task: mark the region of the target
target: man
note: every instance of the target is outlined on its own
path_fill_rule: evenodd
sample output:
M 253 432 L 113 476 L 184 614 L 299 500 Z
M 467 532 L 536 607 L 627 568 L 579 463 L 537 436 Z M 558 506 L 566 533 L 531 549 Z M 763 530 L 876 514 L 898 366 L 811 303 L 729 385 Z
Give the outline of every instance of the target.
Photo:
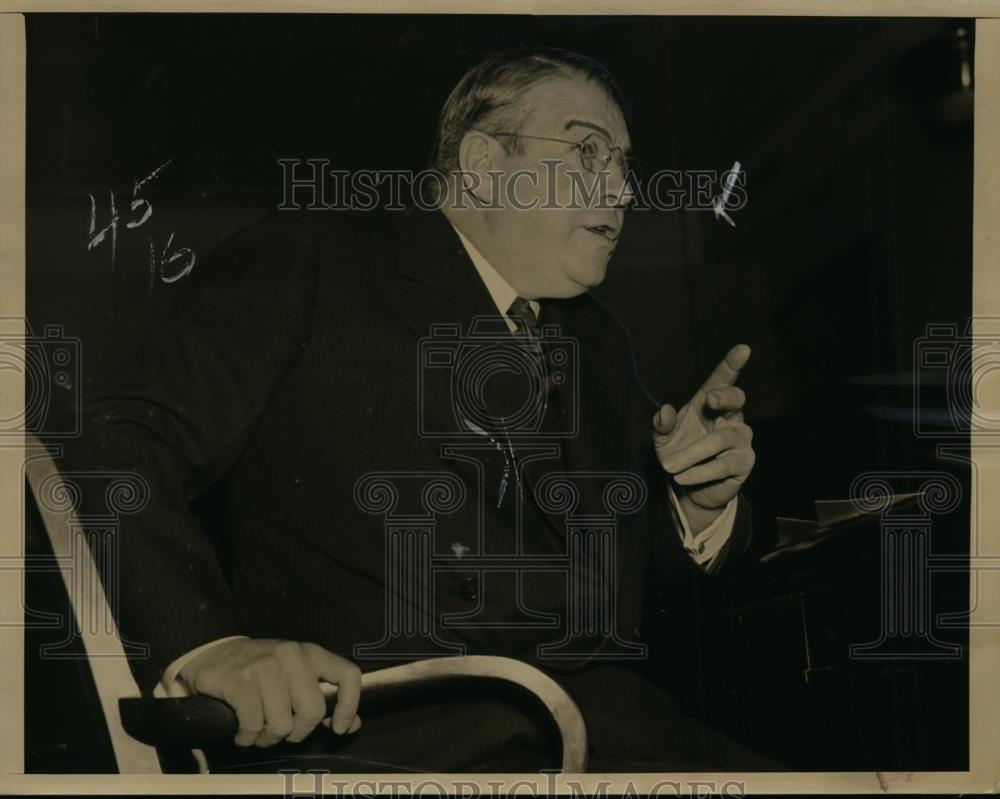
M 742 419 L 743 393 L 734 384 L 750 348 L 735 346 L 681 411 L 652 405 L 633 374 L 626 332 L 587 291 L 601 282 L 622 230 L 628 191 L 623 161 L 630 144 L 617 87 L 600 65 L 582 56 L 551 50 L 498 53 L 467 72 L 441 111 L 436 164 L 447 177 L 439 210 L 403 214 L 277 213 L 225 243 L 191 278 L 176 316 L 155 327 L 116 384 L 93 402 L 79 459 L 90 468 L 133 469 L 149 480 L 153 502 L 118 531 L 122 636 L 152 645 L 150 659 L 132 664 L 142 689 L 206 694 L 227 701 L 240 719 L 235 744 L 252 752 L 308 740 L 325 715 L 318 680 L 338 684 L 338 700 L 328 726 L 346 742 L 337 751 L 373 767 L 478 771 L 539 768 L 522 722 L 495 706 L 482 708 L 482 725 L 443 738 L 457 709 L 443 706 L 362 724 L 357 715 L 360 674 L 391 659 L 483 652 L 525 659 L 551 672 L 573 695 L 587 719 L 594 768 L 636 770 L 768 767 L 766 762 L 679 716 L 669 697 L 622 666 L 638 654 L 643 593 L 676 568 L 714 573 L 749 542 L 748 510 L 737 492 L 754 464 L 750 429 Z M 427 484 L 438 475 L 470 500 L 437 509 L 426 533 L 435 561 L 432 607 L 418 607 L 391 582 L 386 526 L 397 506 L 375 506 L 364 493 L 365 480 L 380 475 L 427 516 Z M 613 518 L 610 562 L 583 558 L 566 569 L 490 569 L 486 557 L 515 555 L 525 564 L 565 563 L 566 523 L 550 489 L 561 484 L 607 515 L 607 481 L 619 479 L 646 497 Z M 565 581 L 575 579 L 606 602 L 614 630 L 581 649 L 564 636 L 574 608 Z M 527 421 L 512 422 L 525 404 L 509 367 L 486 368 L 475 387 L 456 374 L 474 351 L 526 356 L 538 368 Z M 187 510 L 191 500 L 217 484 L 226 491 L 234 566 L 225 575 L 210 534 Z M 390 605 L 416 615 L 423 631 L 397 647 L 384 622 Z M 553 345 L 539 325 L 551 325 L 580 359 L 559 386 Z M 483 340 L 481 320 L 497 323 Z

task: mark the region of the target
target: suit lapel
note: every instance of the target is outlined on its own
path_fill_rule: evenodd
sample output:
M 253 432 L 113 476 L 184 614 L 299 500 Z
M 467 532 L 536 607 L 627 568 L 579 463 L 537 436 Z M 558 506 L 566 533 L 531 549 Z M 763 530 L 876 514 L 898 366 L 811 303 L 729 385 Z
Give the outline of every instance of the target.
M 413 209 L 393 218 L 398 237 L 397 261 L 383 265 L 379 278 L 383 290 L 419 339 L 430 334 L 432 325 L 459 324 L 464 331 L 475 316 L 497 316 L 497 311 L 488 292 L 450 223 L 442 212 Z
M 597 487 L 602 481 L 600 477 L 595 481 L 585 475 L 641 471 L 631 458 L 634 420 L 630 417 L 631 371 L 632 358 L 628 342 L 617 323 L 604 312 L 593 298 L 586 295 L 573 300 L 545 303 L 541 321 L 545 324 L 558 324 L 562 335 L 577 342 L 579 353 L 579 374 L 576 380 L 579 419 L 577 435 L 563 439 L 565 467 L 576 486 L 581 503 L 577 513 L 602 515 L 608 511 L 603 506 L 603 492 L 597 494 Z M 619 517 L 615 521 L 616 576 L 618 596 L 622 593 L 629 567 L 634 567 L 641 543 L 628 519 Z M 565 527 L 565 519 L 551 520 Z
M 380 264 L 378 279 L 382 290 L 413 332 L 415 342 L 433 340 L 436 351 L 456 351 L 467 339 L 475 319 L 483 321 L 490 339 L 515 343 L 487 289 L 449 221 L 440 211 L 411 210 L 394 218 L 398 239 L 397 262 Z M 506 440 L 495 430 L 485 430 L 480 436 L 464 428 L 464 414 L 455 410 L 462 407 L 454 394 L 454 368 L 430 368 L 417 360 L 427 353 L 414 346 L 414 368 L 421 371 L 420 414 L 439 435 L 428 436 L 428 445 L 437 457 L 464 480 L 488 517 L 497 515 L 502 482 L 505 506 L 509 508 L 517 493 L 516 477 L 511 470 L 504 481 L 510 458 Z M 484 397 L 491 412 L 494 405 L 503 405 L 503 386 Z M 490 522 L 491 533 L 481 529 L 480 534 L 503 538 Z
M 574 342 L 578 356 L 578 370 L 571 380 L 572 392 L 561 391 L 565 415 L 576 414 L 576 433 L 562 439 L 565 463 L 568 471 L 603 471 L 624 468 L 628 461 L 628 438 L 623 434 L 628 428 L 629 371 L 624 365 L 630 362 L 630 353 L 618 330 L 608 331 L 602 323 L 594 300 L 586 295 L 572 300 L 552 301 L 543 304 L 541 324 L 558 326 L 561 336 Z

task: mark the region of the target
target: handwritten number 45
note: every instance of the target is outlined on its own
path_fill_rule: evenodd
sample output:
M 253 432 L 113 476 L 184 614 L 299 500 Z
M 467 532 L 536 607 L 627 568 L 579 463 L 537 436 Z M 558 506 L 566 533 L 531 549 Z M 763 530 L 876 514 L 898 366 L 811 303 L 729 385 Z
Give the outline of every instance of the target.
M 196 257 L 191 249 L 184 247 L 171 250 L 174 235 L 172 232 L 162 250 L 158 255 L 151 236 L 148 240 L 150 249 L 150 269 L 152 274 L 159 273 L 163 283 L 173 283 L 190 273 L 196 263 Z M 97 231 L 97 204 L 93 195 L 88 195 L 91 206 L 88 251 L 93 250 L 107 239 L 110 232 L 112 271 L 115 264 L 117 245 L 118 229 L 121 218 L 116 205 L 114 191 L 109 189 L 110 201 L 110 220 L 106 226 Z M 138 218 L 133 218 L 125 222 L 125 229 L 139 228 L 151 218 L 154 209 L 149 201 L 139 196 L 141 187 L 156 177 L 173 159 L 169 159 L 143 179 L 134 183 L 129 209 L 130 213 L 138 214 Z

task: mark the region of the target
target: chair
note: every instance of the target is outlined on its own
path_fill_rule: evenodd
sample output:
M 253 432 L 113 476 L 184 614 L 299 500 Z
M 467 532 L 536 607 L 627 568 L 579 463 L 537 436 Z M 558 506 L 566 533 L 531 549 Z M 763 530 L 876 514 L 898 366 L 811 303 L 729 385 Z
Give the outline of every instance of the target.
M 236 715 L 224 702 L 205 696 L 178 698 L 142 697 L 131 672 L 124 648 L 110 612 L 107 595 L 89 545 L 82 545 L 73 497 L 77 488 L 60 474 L 47 447 L 33 435 L 27 435 L 25 452 L 26 504 L 24 518 L 50 546 L 49 570 L 57 568 L 76 621 L 76 632 L 83 647 L 118 772 L 154 774 L 169 770 L 173 760 L 163 753 L 231 740 L 237 729 Z M 543 712 L 556 736 L 561 757 L 557 767 L 568 774 L 587 770 L 587 736 L 582 716 L 570 696 L 546 674 L 518 660 L 491 656 L 462 656 L 423 660 L 367 672 L 362 677 L 361 710 L 388 709 L 396 702 L 412 700 L 441 687 L 460 689 L 463 685 L 492 686 L 517 694 Z M 336 686 L 320 683 L 329 707 L 336 700 Z M 209 770 L 201 757 L 201 771 Z

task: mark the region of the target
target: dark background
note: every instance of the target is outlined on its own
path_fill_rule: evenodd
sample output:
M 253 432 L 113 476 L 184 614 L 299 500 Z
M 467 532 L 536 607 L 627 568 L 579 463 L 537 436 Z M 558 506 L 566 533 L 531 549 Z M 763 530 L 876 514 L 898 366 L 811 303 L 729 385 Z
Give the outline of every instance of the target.
M 935 454 L 940 439 L 914 435 L 914 419 L 942 435 L 964 429 L 947 416 L 941 386 L 960 377 L 928 373 L 915 409 L 915 345 L 930 323 L 955 324 L 958 334 L 942 346 L 958 351 L 971 306 L 973 23 L 966 20 L 735 18 L 285 15 L 113 15 L 28 15 L 27 243 L 29 320 L 36 335 L 49 323 L 82 341 L 81 379 L 51 414 L 65 413 L 73 398 L 97 388 L 123 353 L 139 346 L 146 325 L 171 305 L 176 288 L 149 277 L 149 245 L 187 247 L 198 255 L 277 205 L 283 188 L 276 158 L 328 158 L 338 169 L 420 169 L 428 163 L 437 111 L 464 70 L 485 52 L 520 45 L 554 45 L 590 54 L 607 64 L 627 96 L 634 149 L 645 177 L 662 168 L 726 171 L 738 158 L 746 171 L 747 207 L 734 212 L 735 229 L 702 210 L 631 212 L 606 282 L 598 290 L 629 326 L 641 374 L 653 395 L 680 406 L 733 343 L 747 342 L 754 353 L 741 378 L 759 460 L 745 491 L 754 509 L 756 558 L 776 543 L 776 515 L 813 518 L 813 500 L 846 498 L 853 477 L 868 470 L 950 470 L 968 487 L 969 469 Z M 668 684 L 685 708 L 771 757 L 798 769 L 893 770 L 965 769 L 967 761 L 967 660 L 851 660 L 847 646 L 879 637 L 879 540 L 877 524 L 852 528 L 811 553 L 744 567 L 699 589 L 696 614 L 652 625 L 650 674 Z M 37 640 L 29 640 L 28 770 L 58 770 L 85 751 L 89 771 L 104 768 L 102 741 L 87 713 L 65 714 L 82 696 L 71 689 L 30 702 L 70 667 L 37 659 Z M 968 505 L 934 521 L 933 552 L 968 552 Z M 111 190 L 122 216 L 113 268 L 109 240 L 88 251 L 91 194 L 96 202 L 98 228 L 107 225 Z M 933 612 L 967 608 L 968 580 L 956 574 L 932 580 Z M 171 161 L 142 191 L 154 213 L 141 228 L 125 229 L 132 183 Z M 40 575 L 29 588 L 29 603 L 55 602 Z M 943 640 L 965 644 L 961 628 L 935 632 Z

